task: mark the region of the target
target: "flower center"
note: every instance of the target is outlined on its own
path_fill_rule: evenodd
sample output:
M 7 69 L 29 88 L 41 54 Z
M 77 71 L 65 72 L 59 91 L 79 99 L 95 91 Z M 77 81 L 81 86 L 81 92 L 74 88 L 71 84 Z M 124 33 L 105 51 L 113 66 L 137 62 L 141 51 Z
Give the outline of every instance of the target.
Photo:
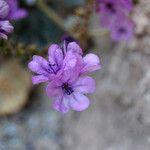
M 74 92 L 70 85 L 67 84 L 69 83 L 64 83 L 62 87 L 62 89 L 63 89 L 65 94 L 69 95 Z
M 106 7 L 111 13 L 115 13 L 116 11 L 113 3 L 109 2 L 107 4 L 106 2 Z
M 122 34 L 126 33 L 126 29 L 122 27 L 118 29 L 118 32 Z
M 49 62 L 48 66 L 49 66 L 47 70 L 51 73 L 52 73 L 56 74 L 58 70 L 58 66 L 57 68 L 56 64 L 50 64 Z

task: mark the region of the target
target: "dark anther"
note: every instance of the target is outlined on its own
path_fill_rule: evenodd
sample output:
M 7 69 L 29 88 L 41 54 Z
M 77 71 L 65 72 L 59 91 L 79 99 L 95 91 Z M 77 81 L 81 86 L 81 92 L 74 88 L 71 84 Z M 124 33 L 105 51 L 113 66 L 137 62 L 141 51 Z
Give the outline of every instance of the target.
M 126 33 L 126 29 L 122 27 L 123 28 L 120 28 L 118 29 L 119 33 Z
M 51 66 L 55 66 L 55 64 L 49 64 L 51 63 L 47 64 L 51 67 Z
M 62 87 L 64 91 L 67 95 L 69 95 L 73 92 L 74 92 L 72 88 L 66 83 L 62 86 Z
M 110 2 L 106 4 L 106 8 L 108 9 L 113 13 L 117 12 L 116 11 L 114 7 L 113 3 L 110 3 Z
M 48 71 L 53 72 L 55 75 L 56 73 L 56 68 L 54 68 L 55 64 L 50 64 L 49 62 L 48 67 L 49 65 Z

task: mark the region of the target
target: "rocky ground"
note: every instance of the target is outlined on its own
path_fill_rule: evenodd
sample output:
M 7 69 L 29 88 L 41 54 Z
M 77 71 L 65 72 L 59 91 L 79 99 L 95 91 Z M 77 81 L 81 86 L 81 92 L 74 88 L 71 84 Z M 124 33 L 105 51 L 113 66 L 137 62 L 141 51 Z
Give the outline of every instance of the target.
M 14 115 L 7 117 L 0 117 L 0 150 L 134 150 L 150 150 L 150 31 L 145 21 L 143 25 L 140 24 L 137 33 L 139 36 L 127 44 L 123 43 L 117 44 L 111 43 L 108 37 L 104 38 L 98 37 L 94 39 L 95 43 L 95 46 L 92 51 L 100 56 L 103 68 L 93 76 L 97 79 L 97 91 L 91 96 L 91 105 L 85 112 L 72 112 L 72 111 L 65 115 L 59 113 L 52 110 L 49 98 L 44 94 L 44 86 L 39 86 L 30 97 L 29 104 L 20 112 Z M 144 10 L 147 5 L 141 4 Z

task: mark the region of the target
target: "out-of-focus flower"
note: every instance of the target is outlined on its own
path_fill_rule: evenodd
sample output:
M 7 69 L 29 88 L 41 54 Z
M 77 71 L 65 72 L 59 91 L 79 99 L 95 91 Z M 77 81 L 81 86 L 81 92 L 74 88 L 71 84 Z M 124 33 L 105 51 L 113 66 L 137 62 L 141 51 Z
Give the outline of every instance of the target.
M 0 2 L 0 37 L 6 39 L 7 39 L 7 34 L 12 32 L 13 31 L 13 27 L 8 20 L 5 19 L 8 14 L 9 10 L 9 7 L 6 1 L 2 0 Z
M 129 13 L 132 9 L 133 7 L 132 0 L 97 0 L 98 7 L 99 5 L 100 7 L 100 11 L 103 10 L 101 11 L 106 11 L 111 14 L 111 15 L 116 14 L 120 12 Z
M 118 41 L 123 41 L 121 40 L 125 41 L 128 41 L 132 39 L 133 37 L 133 33 L 135 25 L 133 21 L 128 18 L 124 16 L 124 18 L 118 18 L 116 19 L 116 23 L 113 24 L 111 28 L 111 36 L 113 40 Z
M 13 20 L 17 20 L 23 18 L 27 16 L 27 11 L 23 9 L 20 9 L 18 6 L 18 1 L 16 0 L 0 0 L 0 37 L 6 39 L 7 39 L 7 34 L 11 33 L 12 31 L 13 33 L 13 27 L 10 23 L 9 21 Z
M 125 7 L 119 3 L 118 2 L 118 1 L 111 0 L 107 0 L 104 2 L 100 3 L 100 17 L 102 26 L 110 28 L 109 27 L 113 24 L 114 24 L 115 19 L 122 16 L 123 15 L 125 15 L 123 14 L 128 12 L 129 11 L 125 8 L 127 7 Z
M 133 3 L 132 0 L 119 0 L 121 5 L 123 5 L 121 6 L 125 8 L 123 9 L 126 9 L 128 13 L 129 12 L 132 11 L 133 7 Z
M 129 18 L 128 17 L 129 14 L 133 8 L 132 0 L 97 0 L 98 8 L 99 6 L 98 12 L 100 16 L 101 25 L 104 27 L 108 28 L 111 32 L 112 36 L 111 36 L 113 40 L 117 41 L 131 39 L 131 37 L 133 37 L 133 28 L 134 26 L 129 22 L 131 22 Z M 128 26 L 128 34 L 120 34 L 119 33 L 118 31 L 121 31 L 119 27 L 124 25 L 121 23 L 120 22 L 118 26 L 118 22 L 119 21 L 123 21 L 125 23 L 124 28 Z M 117 37 L 116 39 L 116 35 L 117 33 Z M 124 35 L 124 39 L 123 36 L 123 35 Z M 118 27 L 118 29 L 116 28 Z M 130 37 L 129 35 L 130 33 Z M 113 31 L 114 30 L 116 31 Z M 132 33 L 132 36 L 131 35 Z M 126 36 L 127 35 L 129 36 Z
M 9 20 L 16 20 L 21 19 L 27 16 L 28 14 L 27 10 L 19 8 L 18 1 L 19 0 L 7 0 L 7 2 L 9 6 L 9 12 L 7 18 Z
M 3 39 L 7 39 L 7 34 L 13 32 L 13 27 L 10 23 L 9 21 L 0 21 L 0 37 L 5 38 Z
M 48 82 L 47 90 L 47 95 L 55 98 L 53 107 L 57 110 L 65 113 L 66 112 L 71 108 L 75 110 L 79 111 L 83 110 L 87 108 L 89 104 L 89 101 L 87 97 L 82 94 L 90 93 L 94 92 L 95 88 L 95 83 L 93 79 L 89 77 L 80 77 L 87 73 L 92 72 L 101 68 L 99 59 L 96 55 L 92 54 L 88 54 L 84 57 L 82 57 L 82 50 L 76 42 L 69 42 L 71 43 L 64 42 L 63 48 L 58 45 L 54 44 L 49 48 L 48 53 L 48 61 L 43 58 L 40 56 L 33 56 L 33 58 L 31 62 L 29 62 L 28 66 L 30 70 L 37 74 L 38 75 L 32 76 L 32 80 L 33 84 L 37 84 L 43 82 Z
M 6 1 L 2 0 L 0 2 L 0 19 L 4 19 L 8 14 L 9 10 L 9 7 Z

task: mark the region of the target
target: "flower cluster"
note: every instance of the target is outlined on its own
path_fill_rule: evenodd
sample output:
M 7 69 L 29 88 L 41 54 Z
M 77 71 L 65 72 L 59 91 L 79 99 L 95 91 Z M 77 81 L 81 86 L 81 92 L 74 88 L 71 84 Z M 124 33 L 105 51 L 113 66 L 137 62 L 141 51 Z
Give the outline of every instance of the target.
M 82 54 L 82 50 L 76 42 L 64 42 L 63 46 L 62 47 L 56 44 L 51 45 L 48 50 L 48 60 L 47 60 L 40 56 L 35 55 L 28 65 L 29 69 L 35 73 L 37 74 L 32 76 L 32 80 L 33 84 L 38 84 L 43 82 L 47 82 L 48 84 L 46 89 L 47 95 L 53 99 L 53 108 L 57 110 L 58 111 L 65 113 L 69 111 L 69 109 L 72 109 L 77 111 L 81 111 L 86 109 L 89 105 L 89 99 L 83 94 L 93 93 L 95 90 L 95 83 L 94 79 L 86 75 L 88 73 L 92 72 L 101 68 L 99 59 L 96 55 L 91 53 L 86 55 L 83 58 Z
M 10 23 L 9 21 L 13 20 L 17 20 L 25 17 L 26 15 L 27 17 L 27 11 L 23 9 L 20 9 L 18 6 L 18 1 L 16 0 L 0 0 L 0 37 L 5 38 L 3 39 L 7 39 L 7 34 L 11 33 L 13 31 L 13 27 Z
M 131 19 L 129 18 L 129 14 L 132 10 L 133 9 L 133 5 L 132 0 L 97 0 L 97 4 L 98 8 L 97 10 L 100 15 L 101 25 L 107 28 L 111 31 L 111 36 L 113 40 L 118 41 L 125 40 L 129 40 L 133 38 L 133 34 L 134 26 L 135 26 Z

